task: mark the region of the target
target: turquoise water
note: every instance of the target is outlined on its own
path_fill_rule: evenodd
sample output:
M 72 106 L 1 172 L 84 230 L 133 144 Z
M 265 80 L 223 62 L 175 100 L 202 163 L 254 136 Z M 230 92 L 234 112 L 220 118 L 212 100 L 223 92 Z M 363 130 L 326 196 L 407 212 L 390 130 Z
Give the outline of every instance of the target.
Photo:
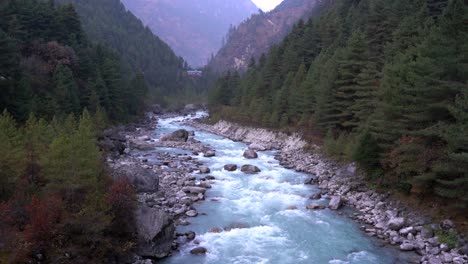
M 178 232 L 195 231 L 200 245 L 209 250 L 205 256 L 192 256 L 189 251 L 196 246 L 192 242 L 181 247 L 180 252 L 160 262 L 166 264 L 221 264 L 225 263 L 246 264 L 267 264 L 330 263 L 330 264 L 349 263 L 361 264 L 374 263 L 384 264 L 389 263 L 406 263 L 393 250 L 376 246 L 373 240 L 361 232 L 355 222 L 327 209 L 315 211 L 307 210 L 306 205 L 312 202 L 308 197 L 318 191 L 317 187 L 301 184 L 310 176 L 281 167 L 274 158 L 275 152 L 259 152 L 259 158 L 254 160 L 243 159 L 242 155 L 247 146 L 242 143 L 232 141 L 226 138 L 202 131 L 195 130 L 195 138 L 216 149 L 216 157 L 205 158 L 200 155 L 196 157 L 210 167 L 212 175 L 216 177 L 212 189 L 208 190 L 206 201 L 195 204 L 200 216 L 188 219 L 192 225 L 178 227 Z M 156 134 L 162 134 L 182 128 L 193 130 L 178 123 L 182 117 L 160 120 Z M 223 170 L 223 166 L 230 163 L 239 165 L 252 164 L 257 166 L 263 171 L 255 175 L 248 175 L 239 171 L 229 172 Z M 221 228 L 240 227 L 219 233 L 211 233 L 207 230 L 216 227 Z M 327 200 L 323 199 L 315 202 L 327 204 Z M 292 206 L 298 207 L 293 210 L 287 208 Z

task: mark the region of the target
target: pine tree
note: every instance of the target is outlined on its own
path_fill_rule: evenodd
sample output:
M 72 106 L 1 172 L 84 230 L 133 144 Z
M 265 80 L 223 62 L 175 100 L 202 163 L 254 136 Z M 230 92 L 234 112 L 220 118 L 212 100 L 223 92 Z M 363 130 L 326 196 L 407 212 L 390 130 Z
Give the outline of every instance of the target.
M 72 74 L 71 70 L 66 66 L 62 64 L 59 64 L 56 69 L 54 73 L 55 90 L 54 94 L 54 98 L 58 105 L 57 113 L 61 113 L 65 114 L 72 113 L 77 113 L 80 109 L 80 105 L 78 95 L 78 89 Z

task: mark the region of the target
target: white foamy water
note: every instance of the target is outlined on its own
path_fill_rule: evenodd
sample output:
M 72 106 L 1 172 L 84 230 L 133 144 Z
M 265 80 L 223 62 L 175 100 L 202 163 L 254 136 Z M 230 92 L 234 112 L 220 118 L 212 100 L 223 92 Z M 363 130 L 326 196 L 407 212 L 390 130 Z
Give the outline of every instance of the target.
M 213 147 L 216 151 L 216 157 L 205 158 L 200 155 L 196 157 L 207 164 L 216 178 L 213 188 L 207 191 L 207 200 L 195 205 L 199 213 L 198 217 L 188 219 L 192 225 L 178 228 L 178 232 L 195 231 L 200 245 L 208 249 L 205 256 L 193 256 L 188 252 L 197 245 L 192 242 L 181 247 L 180 252 L 160 262 L 166 264 L 223 264 L 227 263 L 244 264 L 273 264 L 328 263 L 332 264 L 405 263 L 403 259 L 398 259 L 394 251 L 376 246 L 371 239 L 365 236 L 354 222 L 329 210 L 311 211 L 305 208 L 307 204 L 312 202 L 309 198 L 312 194 L 319 191 L 316 187 L 302 184 L 309 176 L 305 174 L 282 168 L 274 158 L 274 152 L 259 152 L 259 158 L 252 160 L 243 159 L 242 155 L 247 146 L 207 132 L 195 130 L 196 139 Z M 175 117 L 159 121 L 156 133 L 163 134 L 182 128 L 193 130 L 180 124 L 184 117 Z M 248 175 L 239 171 L 229 172 L 222 168 L 227 163 L 236 165 L 251 164 L 259 167 L 263 172 L 253 175 Z M 219 233 L 209 233 L 208 230 L 214 227 L 232 229 Z M 326 199 L 313 202 L 327 204 Z M 298 209 L 289 210 L 293 206 Z M 195 116 L 202 116 L 201 112 Z

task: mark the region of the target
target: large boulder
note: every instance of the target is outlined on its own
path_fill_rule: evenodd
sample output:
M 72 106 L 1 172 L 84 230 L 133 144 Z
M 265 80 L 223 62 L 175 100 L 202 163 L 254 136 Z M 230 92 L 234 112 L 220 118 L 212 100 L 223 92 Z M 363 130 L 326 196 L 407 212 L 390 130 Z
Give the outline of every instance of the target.
M 205 157 L 214 157 L 216 154 L 214 150 L 208 150 L 202 155 Z
M 387 223 L 387 228 L 393 230 L 399 230 L 405 225 L 405 221 L 406 222 L 404 217 L 392 217 Z
M 333 196 L 330 201 L 329 204 L 329 208 L 333 210 L 337 210 L 341 207 L 342 203 L 342 199 L 341 196 Z
M 224 165 L 224 170 L 229 171 L 233 171 L 237 170 L 237 165 L 233 164 L 228 164 Z
M 189 136 L 189 132 L 188 131 L 184 129 L 180 129 L 168 134 L 164 135 L 160 138 L 160 141 L 164 141 L 181 142 L 187 142 Z
M 159 177 L 155 172 L 150 169 L 146 169 L 136 163 L 125 163 L 115 167 L 113 171 L 113 175 L 114 179 L 127 178 L 132 185 L 133 185 L 137 192 L 157 192 L 159 188 Z
M 243 153 L 243 157 L 247 159 L 254 159 L 258 158 L 258 154 L 253 150 L 252 149 L 248 149 Z
M 261 172 L 261 170 L 257 167 L 253 165 L 246 164 L 241 167 L 241 171 L 248 174 L 253 174 Z
M 169 215 L 162 210 L 145 206 L 147 205 L 140 204 L 135 213 L 136 226 L 137 230 L 138 244 L 136 251 L 137 254 L 145 258 L 163 258 L 167 256 L 171 253 L 171 248 L 175 231 L 175 225 Z

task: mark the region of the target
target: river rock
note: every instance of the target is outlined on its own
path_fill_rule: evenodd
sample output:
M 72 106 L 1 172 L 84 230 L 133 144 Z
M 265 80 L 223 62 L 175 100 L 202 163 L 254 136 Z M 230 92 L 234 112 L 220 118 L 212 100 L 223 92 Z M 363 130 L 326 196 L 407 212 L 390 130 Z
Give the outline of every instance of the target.
M 189 133 L 188 131 L 184 129 L 180 129 L 168 134 L 164 135 L 160 138 L 160 141 L 164 141 L 181 142 L 187 142 L 188 136 L 189 138 Z
M 175 226 L 169 215 L 162 210 L 155 208 L 147 207 L 146 205 L 140 204 L 137 208 L 135 214 L 136 232 L 137 230 L 138 243 L 136 251 L 138 255 L 147 257 L 158 258 L 162 258 L 167 256 L 171 253 L 171 248 L 175 231 Z
M 115 180 L 122 178 L 125 178 L 133 185 L 137 192 L 157 192 L 159 188 L 159 177 L 155 172 L 150 169 L 146 169 L 139 165 L 135 163 L 125 163 L 116 166 L 113 170 L 112 174 Z
M 392 217 L 394 218 L 390 218 L 386 225 L 388 229 L 394 230 L 398 230 L 400 229 L 404 226 L 405 222 L 405 218 L 403 217 Z
M 207 250 L 206 248 L 202 247 L 197 247 L 195 248 L 194 248 L 191 250 L 190 251 L 191 254 L 197 255 L 201 255 L 206 254 Z
M 309 204 L 305 207 L 310 210 L 324 209 L 325 207 L 325 206 L 318 204 L 317 204 L 311 203 L 313 204 Z
M 187 193 L 196 194 L 200 194 L 200 193 L 202 194 L 206 192 L 206 189 L 202 187 L 190 186 L 186 186 L 188 187 L 184 187 L 182 190 Z
M 337 210 L 341 207 L 342 203 L 342 199 L 341 196 L 333 196 L 330 201 L 329 204 L 329 208 L 333 210 Z
M 312 199 L 316 200 L 321 199 L 322 196 L 320 192 L 318 193 L 316 193 L 310 196 L 310 199 Z
M 202 166 L 204 167 L 200 167 L 200 173 L 205 174 L 210 173 L 210 169 L 208 167 Z
M 224 165 L 224 170 L 229 171 L 233 171 L 237 170 L 237 165 L 233 164 L 228 164 Z
M 185 216 L 192 217 L 196 217 L 198 214 L 199 213 L 195 210 L 190 210 L 185 213 L 187 215 Z
M 216 155 L 215 152 L 216 151 L 210 150 L 209 150 L 205 152 L 203 156 L 206 157 L 212 157 Z
M 448 230 L 455 227 L 455 226 L 452 220 L 446 219 L 441 222 L 440 227 L 444 230 Z
M 261 172 L 261 171 L 257 166 L 246 164 L 241 167 L 241 171 L 248 174 L 253 174 Z
M 414 244 L 410 242 L 405 242 L 400 245 L 400 250 L 405 251 L 409 251 L 414 250 Z
M 253 143 L 249 145 L 248 148 L 255 151 L 265 151 L 266 149 L 266 147 L 260 144 L 257 143 Z
M 207 180 L 214 180 L 217 178 L 213 177 L 215 176 L 209 175 L 204 178 Z
M 432 238 L 434 235 L 434 233 L 432 229 L 425 227 L 422 228 L 420 233 L 422 238 L 427 239 Z
M 258 154 L 253 150 L 252 149 L 248 149 L 244 151 L 243 156 L 244 158 L 249 159 L 254 159 L 258 158 Z

